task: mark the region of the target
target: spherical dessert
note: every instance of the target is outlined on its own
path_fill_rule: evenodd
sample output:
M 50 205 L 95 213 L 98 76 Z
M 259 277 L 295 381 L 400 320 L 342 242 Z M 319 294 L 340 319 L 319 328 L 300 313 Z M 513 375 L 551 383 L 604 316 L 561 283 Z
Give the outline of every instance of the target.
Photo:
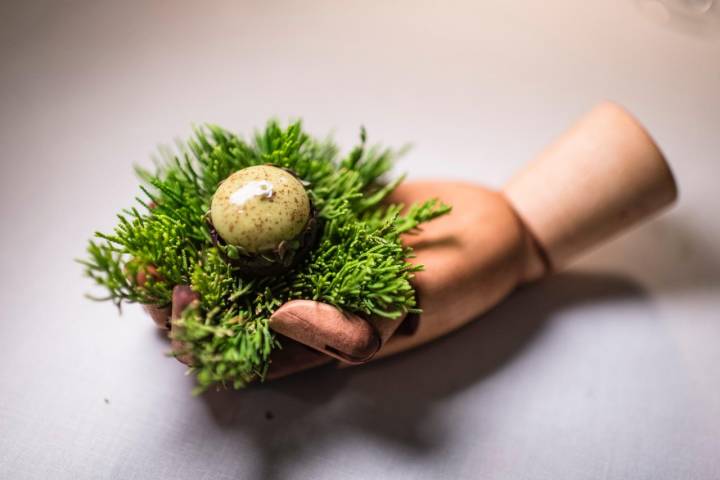
M 268 165 L 262 165 L 245 168 L 234 173 L 222 182 L 212 198 L 210 216 L 212 224 L 218 234 L 227 244 L 239 247 L 244 253 L 253 254 L 277 250 L 283 242 L 289 242 L 297 238 L 305 229 L 311 216 L 311 207 L 309 198 L 304 186 L 295 176 L 283 169 Z

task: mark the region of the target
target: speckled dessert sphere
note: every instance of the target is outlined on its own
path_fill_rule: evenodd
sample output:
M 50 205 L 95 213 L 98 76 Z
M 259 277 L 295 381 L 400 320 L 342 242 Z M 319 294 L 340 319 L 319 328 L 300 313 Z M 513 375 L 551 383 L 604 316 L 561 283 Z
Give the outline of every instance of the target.
M 220 184 L 212 199 L 210 215 L 215 230 L 226 243 L 240 247 L 250 254 L 277 249 L 281 242 L 293 240 L 304 230 L 310 217 L 310 201 L 302 183 L 290 173 L 277 167 L 264 165 L 249 167 L 235 172 Z

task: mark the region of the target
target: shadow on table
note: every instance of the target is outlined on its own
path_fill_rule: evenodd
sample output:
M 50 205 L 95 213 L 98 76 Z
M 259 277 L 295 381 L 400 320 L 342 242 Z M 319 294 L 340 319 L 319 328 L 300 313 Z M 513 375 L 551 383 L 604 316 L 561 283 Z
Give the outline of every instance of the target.
M 258 452 L 263 458 L 261 477 L 267 479 L 280 478 L 289 465 L 301 460 L 304 452 L 316 454 L 324 448 L 330 449 L 356 435 L 376 437 L 378 448 L 388 442 L 396 444 L 410 455 L 425 455 L 442 446 L 449 431 L 433 413 L 444 400 L 481 381 L 517 358 L 542 330 L 545 323 L 559 312 L 584 304 L 643 297 L 644 293 L 637 285 L 623 278 L 608 274 L 567 273 L 558 275 L 530 288 L 520 289 L 499 306 L 467 326 L 440 340 L 410 352 L 364 366 L 341 370 L 326 367 L 240 392 L 229 391 L 209 392 L 203 396 L 219 428 L 240 430 L 257 442 Z
M 658 219 L 591 253 L 580 260 L 583 267 L 592 270 L 600 268 L 621 269 L 634 277 L 643 279 L 643 284 L 652 290 L 653 294 L 694 292 L 700 290 L 717 289 L 720 285 L 720 252 L 716 238 L 700 229 L 690 219 L 669 215 Z

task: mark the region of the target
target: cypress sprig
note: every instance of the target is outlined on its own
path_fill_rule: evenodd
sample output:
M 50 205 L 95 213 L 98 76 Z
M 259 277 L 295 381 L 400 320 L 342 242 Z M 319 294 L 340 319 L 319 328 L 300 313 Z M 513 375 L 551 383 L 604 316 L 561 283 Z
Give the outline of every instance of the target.
M 403 205 L 385 203 L 387 198 L 403 179 L 383 183 L 399 151 L 366 145 L 366 131 L 361 130 L 360 143 L 343 158 L 333 141 L 314 139 L 304 132 L 299 121 L 283 128 L 273 120 L 249 142 L 215 125 L 196 128 L 190 140 L 178 145 L 176 153 L 163 149 L 155 171 L 137 168 L 142 183 L 136 206 L 122 212 L 113 233 L 98 233 L 88 246 L 88 258 L 81 261 L 87 275 L 108 292 L 102 300 L 160 305 L 170 304 L 174 285 L 190 284 L 202 301 L 186 310 L 173 331 L 188 351 L 175 353 L 192 355 L 200 392 L 214 383 L 239 388 L 265 375 L 272 350 L 281 346 L 267 325 L 269 317 L 279 306 L 290 299 L 314 299 L 354 313 L 392 319 L 417 310 L 411 279 L 420 268 L 407 262 L 413 251 L 401 243 L 400 234 L 416 231 L 421 224 L 448 212 L 450 208 L 432 199 L 409 207 L 402 215 Z M 225 262 L 213 244 L 205 220 L 213 195 L 220 182 L 239 169 L 267 163 L 292 170 L 309 185 L 309 192 L 323 226 L 316 248 L 289 272 L 273 277 L 245 278 Z

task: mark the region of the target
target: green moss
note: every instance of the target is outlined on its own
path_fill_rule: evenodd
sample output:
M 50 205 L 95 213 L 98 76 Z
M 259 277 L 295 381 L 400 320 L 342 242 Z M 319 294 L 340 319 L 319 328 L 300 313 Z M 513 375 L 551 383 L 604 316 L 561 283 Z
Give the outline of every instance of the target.
M 304 133 L 299 122 L 284 128 L 272 121 L 250 143 L 216 125 L 202 128 L 175 153 L 165 152 L 155 172 L 137 169 L 143 183 L 139 206 L 122 212 L 113 234 L 98 233 L 88 246 L 88 259 L 83 261 L 87 275 L 108 291 L 107 299 L 117 303 L 170 304 L 173 285 L 188 284 L 202 297 L 198 306 L 186 310 L 179 322 L 179 335 L 193 357 L 200 391 L 215 383 L 239 388 L 264 375 L 272 349 L 281 347 L 268 327 L 268 318 L 276 308 L 289 299 L 314 299 L 360 314 L 395 318 L 417 309 L 410 279 L 421 267 L 407 263 L 413 251 L 402 245 L 399 234 L 411 231 L 422 223 L 448 212 L 450 208 L 433 200 L 412 207 L 400 216 L 401 206 L 382 203 L 402 179 L 384 185 L 381 178 L 390 170 L 397 151 L 366 146 L 364 129 L 360 144 L 343 158 L 332 141 L 319 141 Z M 310 183 L 309 191 L 323 226 L 317 247 L 291 271 L 276 277 L 247 278 L 224 262 L 213 245 L 205 221 L 213 194 L 221 181 L 239 169 L 258 164 L 271 164 L 293 170 L 299 177 Z M 158 275 L 144 275 L 148 280 L 140 286 L 136 277 L 150 265 L 155 265 Z

